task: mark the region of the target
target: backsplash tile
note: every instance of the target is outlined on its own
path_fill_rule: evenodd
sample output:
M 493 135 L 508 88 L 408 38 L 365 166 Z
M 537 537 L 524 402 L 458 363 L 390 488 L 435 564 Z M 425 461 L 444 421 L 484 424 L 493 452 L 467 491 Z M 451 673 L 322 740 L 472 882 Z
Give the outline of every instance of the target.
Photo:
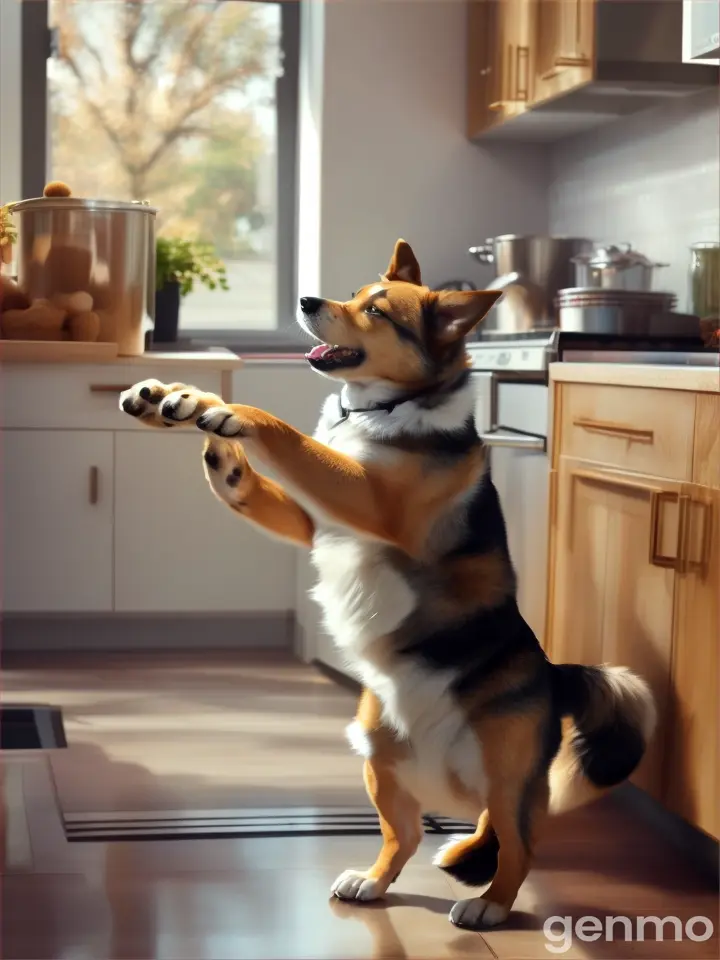
M 550 233 L 580 235 L 607 242 L 631 242 L 635 248 L 657 261 L 671 264 L 668 268 L 657 272 L 656 289 L 670 290 L 678 296 L 678 310 L 688 309 L 688 280 L 689 246 L 695 241 L 720 239 L 720 122 L 717 91 L 711 90 L 689 97 L 679 98 L 667 106 L 634 116 L 555 146 L 552 152 L 550 199 Z

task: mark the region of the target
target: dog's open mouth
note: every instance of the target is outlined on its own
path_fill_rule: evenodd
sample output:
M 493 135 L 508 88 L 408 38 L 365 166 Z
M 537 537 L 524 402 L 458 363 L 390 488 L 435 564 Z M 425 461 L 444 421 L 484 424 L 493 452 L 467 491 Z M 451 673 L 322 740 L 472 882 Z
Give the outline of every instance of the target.
M 353 368 L 359 366 L 365 358 L 364 350 L 341 346 L 325 344 L 319 344 L 305 355 L 309 363 L 315 368 L 322 371 L 331 371 L 336 369 Z

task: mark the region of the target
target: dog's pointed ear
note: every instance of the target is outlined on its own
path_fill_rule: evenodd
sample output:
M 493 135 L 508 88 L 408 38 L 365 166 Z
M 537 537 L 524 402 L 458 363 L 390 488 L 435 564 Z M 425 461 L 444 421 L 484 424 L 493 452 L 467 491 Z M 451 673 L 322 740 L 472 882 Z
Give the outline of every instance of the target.
M 464 338 L 484 317 L 502 295 L 502 291 L 480 290 L 469 291 L 440 291 L 437 295 L 435 311 L 435 329 L 437 339 L 444 344 L 450 344 Z
M 420 267 L 410 245 L 405 241 L 400 239 L 396 242 L 393 254 L 388 267 L 381 279 L 388 281 L 401 281 L 418 285 L 422 284 Z

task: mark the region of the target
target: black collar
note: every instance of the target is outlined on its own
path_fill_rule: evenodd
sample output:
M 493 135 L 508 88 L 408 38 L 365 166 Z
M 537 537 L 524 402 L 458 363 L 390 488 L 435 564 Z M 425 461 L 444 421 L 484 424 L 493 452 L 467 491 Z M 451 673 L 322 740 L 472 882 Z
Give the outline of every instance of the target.
M 339 409 L 342 417 L 332 426 L 337 426 L 349 418 L 350 414 L 354 413 L 385 412 L 389 414 L 398 406 L 411 401 L 437 395 L 441 393 L 451 394 L 466 382 L 470 371 L 463 371 L 461 375 L 448 384 L 436 383 L 417 391 L 406 393 L 387 401 L 381 401 L 371 406 L 360 408 L 346 408 L 342 402 L 342 394 L 338 395 Z

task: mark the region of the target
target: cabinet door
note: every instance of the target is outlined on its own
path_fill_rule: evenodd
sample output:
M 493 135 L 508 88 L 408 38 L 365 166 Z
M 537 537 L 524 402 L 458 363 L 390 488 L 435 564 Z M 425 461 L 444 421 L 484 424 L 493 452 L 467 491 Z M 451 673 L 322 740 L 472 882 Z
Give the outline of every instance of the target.
M 555 500 L 551 522 L 553 569 L 549 619 L 551 657 L 555 662 L 608 663 L 627 666 L 644 677 L 653 689 L 662 723 L 634 781 L 658 798 L 661 793 L 661 766 L 664 732 L 663 726 L 668 694 L 673 624 L 673 594 L 678 563 L 679 507 L 682 484 L 608 469 L 591 463 L 561 456 L 558 465 Z
M 676 629 L 674 638 L 669 715 L 669 746 L 665 770 L 665 800 L 675 812 L 713 836 L 720 837 L 719 736 L 718 683 L 720 636 L 720 491 L 689 485 L 683 489 L 683 511 L 684 515 L 683 552 L 676 588 Z
M 470 0 L 468 7 L 468 45 L 467 52 L 468 74 L 468 136 L 472 138 L 490 127 L 523 111 L 531 98 L 530 86 L 534 72 L 531 63 L 532 0 Z
M 157 431 L 116 433 L 115 566 L 115 609 L 124 612 L 280 612 L 295 609 L 296 547 L 271 538 L 219 502 L 211 492 L 202 472 L 202 438 L 195 433 L 168 436 Z
M 593 74 L 593 57 L 595 33 L 595 0 L 535 0 L 534 8 L 534 78 L 532 100 L 536 103 L 569 91 L 590 81 Z
M 99 612 L 112 610 L 113 468 L 113 436 L 111 432 L 91 431 L 6 431 L 2 436 L 3 473 L 2 492 L 2 607 L 5 612 Z

